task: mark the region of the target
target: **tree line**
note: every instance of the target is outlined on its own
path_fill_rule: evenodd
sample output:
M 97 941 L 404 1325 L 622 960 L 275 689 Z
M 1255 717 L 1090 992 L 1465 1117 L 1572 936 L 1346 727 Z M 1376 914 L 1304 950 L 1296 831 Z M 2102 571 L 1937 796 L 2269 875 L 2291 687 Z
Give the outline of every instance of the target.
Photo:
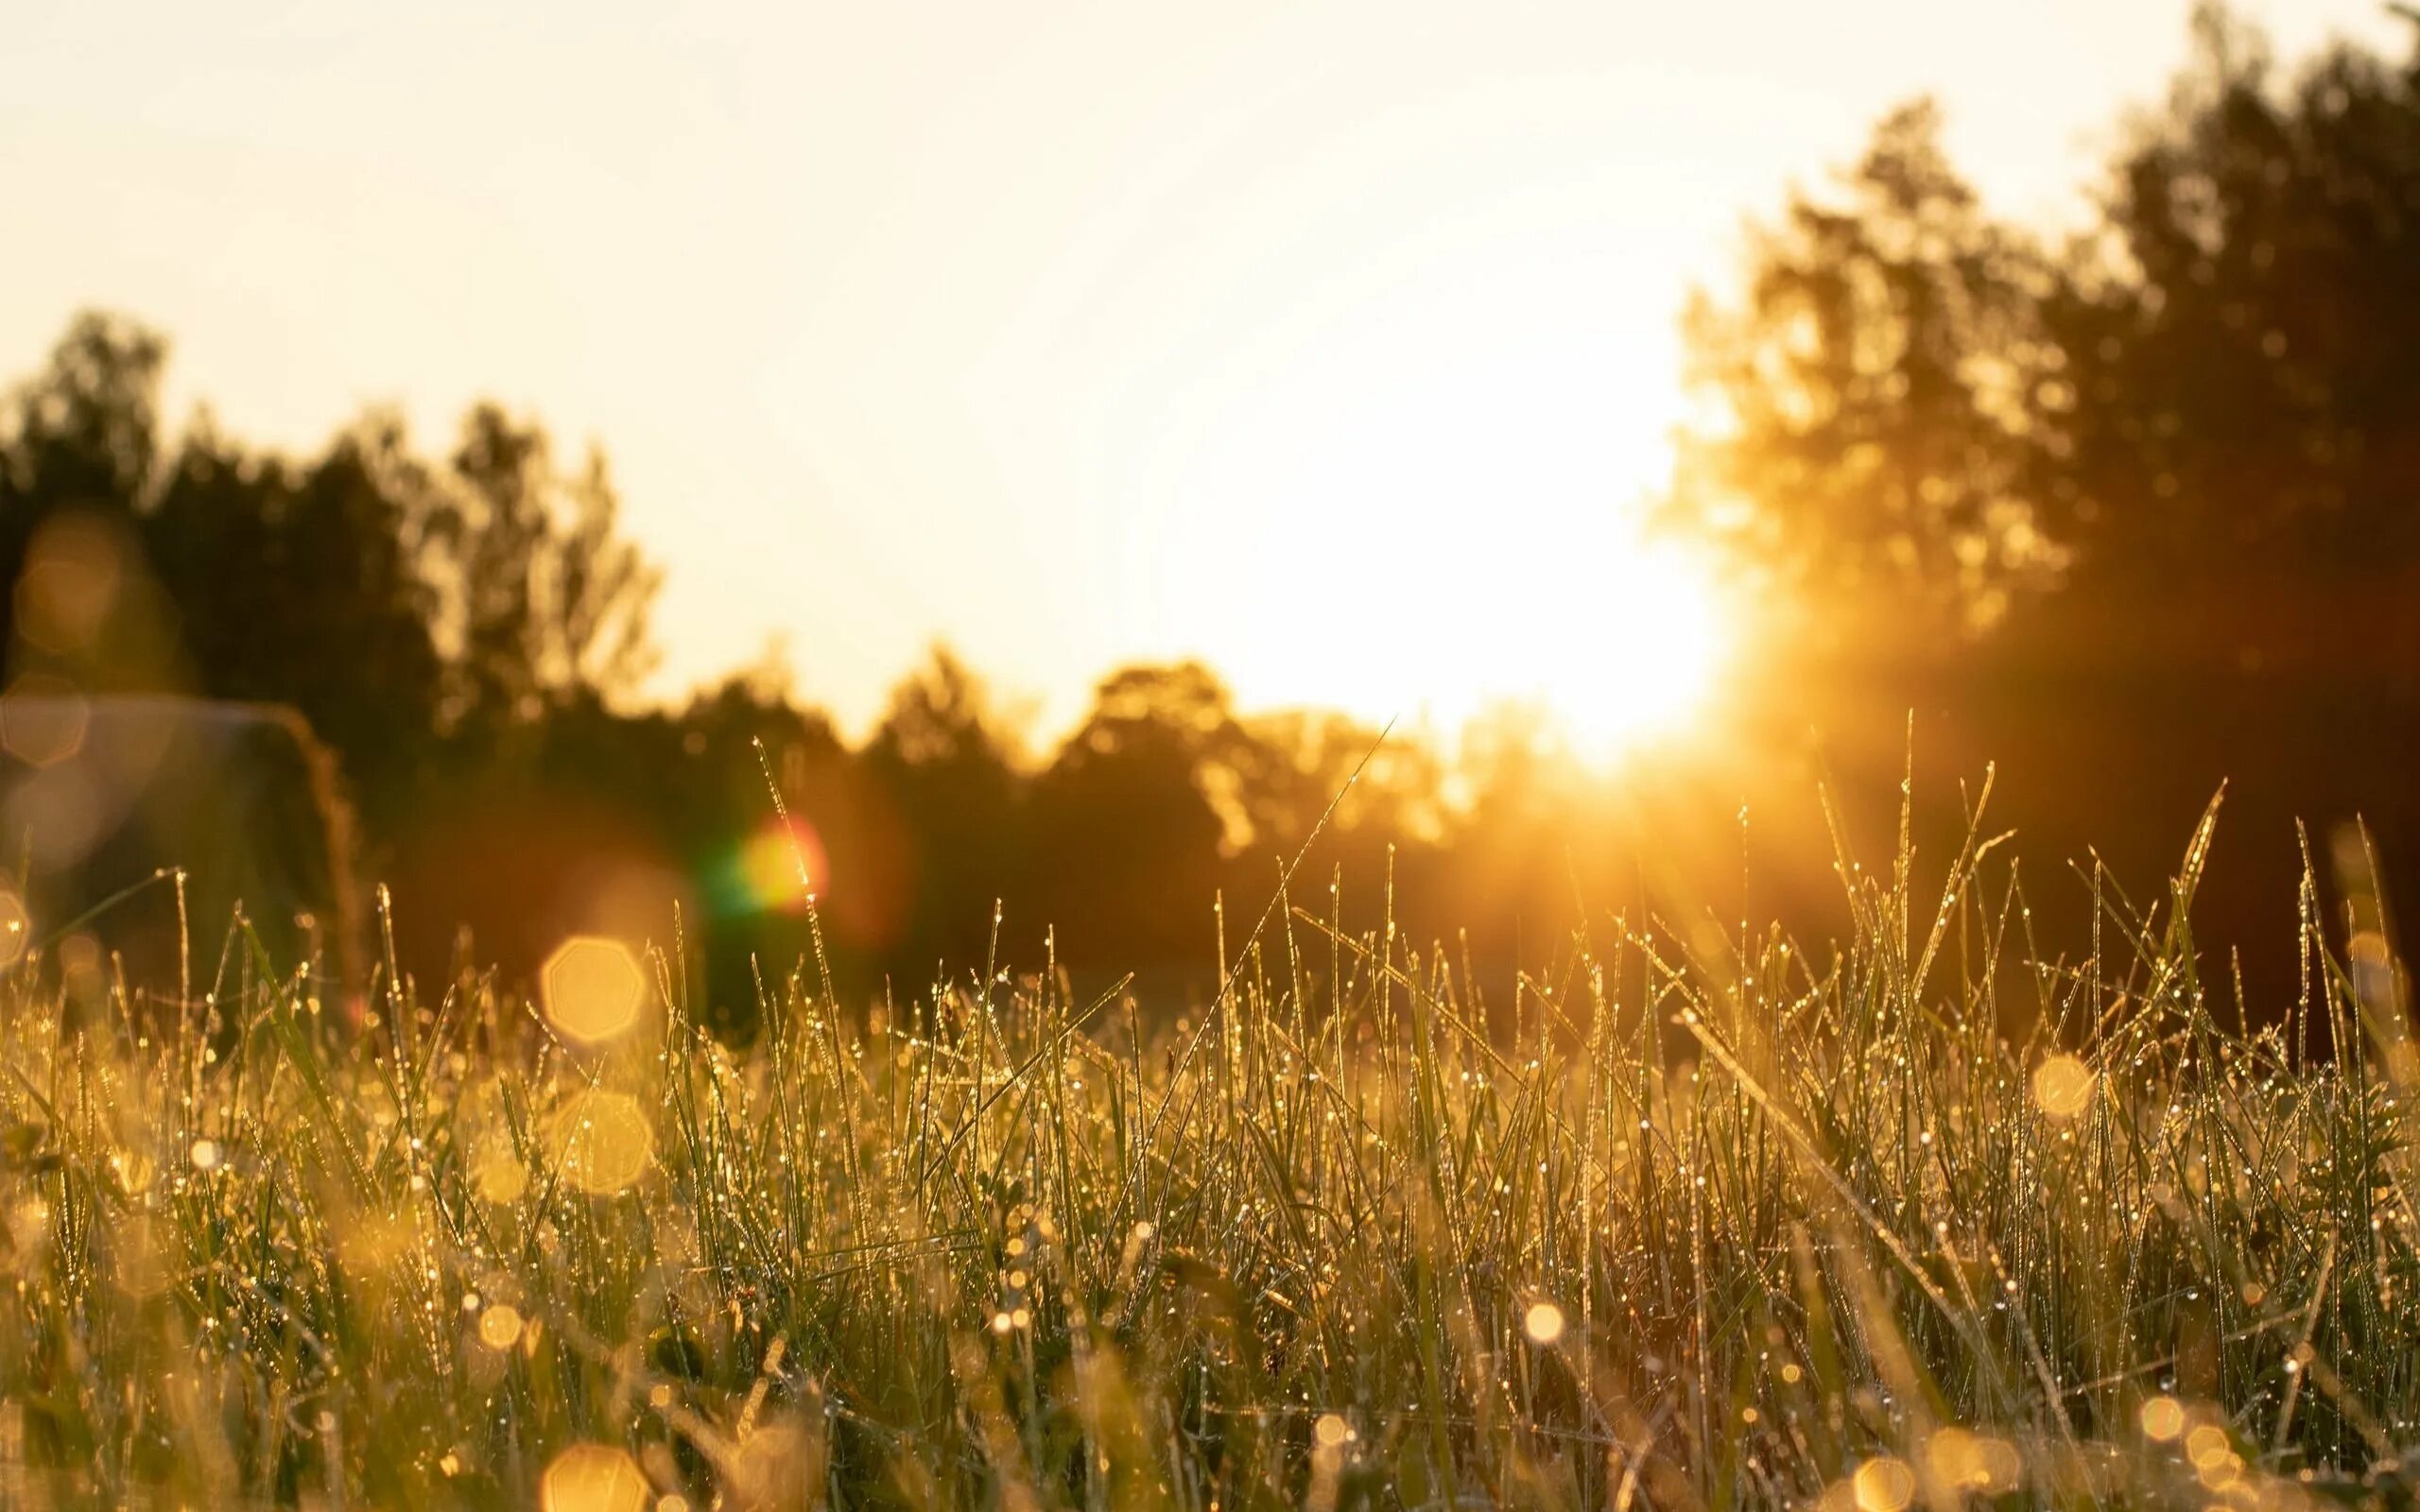
M 483 404 L 432 454 L 392 414 L 370 413 L 306 459 L 243 445 L 202 416 L 172 434 L 158 410 L 164 341 L 128 319 L 85 315 L 0 411 L 0 565 L 13 661 L 95 689 L 165 687 L 294 705 L 340 756 L 373 874 L 399 882 L 401 938 L 423 972 L 480 957 L 526 967 L 619 869 L 681 900 L 718 995 L 748 998 L 751 972 L 804 959 L 804 928 L 750 848 L 769 820 L 765 765 L 795 807 L 838 954 L 863 979 L 914 984 L 993 958 L 994 900 L 1008 900 L 1004 958 L 1084 968 L 1209 961 L 1219 950 L 1214 896 L 1258 906 L 1323 814 L 1329 840 L 1290 901 L 1365 924 L 1392 909 L 1490 963 L 1523 958 L 1577 916 L 1744 919 L 1747 887 L 1786 918 L 1815 919 L 1838 886 L 1811 785 L 1828 772 L 1861 832 L 1889 838 L 1912 710 L 1924 779 L 1919 849 L 1955 845 L 1984 762 L 2009 768 L 1997 813 L 2021 826 L 2043 919 L 2073 914 L 2099 865 L 2153 898 L 2221 779 L 2235 814 L 2204 898 L 2229 937 L 2289 939 L 2303 855 L 2328 870 L 2338 827 L 2359 816 L 2396 891 L 2420 882 L 2420 794 L 2406 774 L 2420 725 L 2420 64 L 2340 43 L 2289 68 L 2244 26 L 2211 8 L 2168 98 L 2132 117 L 2076 231 L 2056 238 L 1994 215 L 1943 149 L 1939 110 L 1918 101 L 1885 117 L 1859 161 L 1755 229 L 1739 276 L 1689 309 L 1690 380 L 1716 418 L 1684 435 L 1658 524 L 1714 544 L 1759 610 L 1717 739 L 1603 782 L 1512 717 L 1478 731 L 1455 763 L 1333 713 L 1245 714 L 1206 667 L 1131 666 L 1103 679 L 1081 723 L 1051 750 L 1028 754 L 975 674 L 943 649 L 901 683 L 871 738 L 853 747 L 770 666 L 743 672 L 673 708 L 637 708 L 656 572 L 619 529 L 619 497 L 601 454 L 568 455 L 538 422 Z M 130 564 L 106 615 L 83 623 L 46 570 L 78 541 L 119 543 Z M 2287 951 L 2253 952 L 2255 978 L 2288 983 Z M 1768 880 L 1741 881 L 1745 845 Z

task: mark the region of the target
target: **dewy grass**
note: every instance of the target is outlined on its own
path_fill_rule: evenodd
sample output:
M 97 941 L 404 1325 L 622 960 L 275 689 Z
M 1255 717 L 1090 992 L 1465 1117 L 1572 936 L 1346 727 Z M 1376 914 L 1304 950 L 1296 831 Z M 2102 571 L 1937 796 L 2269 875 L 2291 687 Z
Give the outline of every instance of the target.
M 2297 1506 L 2394 1488 L 2420 1408 L 2420 1293 L 2407 1138 L 2416 1065 L 2382 928 L 2324 929 L 2307 887 L 2308 995 L 2283 1025 L 2251 1033 L 2210 984 L 2187 918 L 2203 840 L 2154 914 L 2104 898 L 2100 954 L 2066 964 L 2034 958 L 2020 887 L 1974 845 L 1921 893 L 1905 850 L 1884 878 L 1846 864 L 1847 934 L 1824 949 L 1605 919 L 1507 1001 L 1485 1003 L 1443 954 L 1336 928 L 1333 910 L 1284 906 L 1236 951 L 1229 988 L 1201 1022 L 1153 1029 L 1124 993 L 1079 1000 L 1053 969 L 952 983 L 888 1010 L 835 1002 L 811 971 L 766 988 L 762 1034 L 736 1051 L 700 1031 L 678 946 L 648 954 L 640 1024 L 597 1045 L 555 1031 L 539 1005 L 470 979 L 418 1002 L 387 979 L 360 1028 L 244 950 L 188 1009 L 36 956 L 5 983 L 0 1172 L 9 1296 L 0 1324 L 0 1447 L 6 1501 L 625 1509 L 815 1504 L 1153 1507 L 1503 1504 L 1675 1508 L 1809 1503 L 1879 1512 L 1968 1502 Z

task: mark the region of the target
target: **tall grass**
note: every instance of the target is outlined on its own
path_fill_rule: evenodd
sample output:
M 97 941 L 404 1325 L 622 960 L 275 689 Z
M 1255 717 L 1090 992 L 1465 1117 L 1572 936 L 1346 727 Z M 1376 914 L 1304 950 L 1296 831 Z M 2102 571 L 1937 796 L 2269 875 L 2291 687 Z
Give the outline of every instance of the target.
M 764 986 L 763 1032 L 735 1051 L 702 1032 L 679 935 L 649 952 L 642 1024 L 600 1049 L 573 1043 L 527 1000 L 476 977 L 413 993 L 387 976 L 359 1025 L 235 940 L 212 989 L 185 1005 L 32 956 L 6 982 L 0 1132 L 8 1297 L 0 1312 L 0 1450 L 9 1502 L 606 1508 L 868 1504 L 1127 1507 L 1825 1504 L 1879 1512 L 1967 1501 L 2288 1505 L 2391 1488 L 2420 1408 L 2420 1302 L 2408 1136 L 2416 1063 L 2375 902 L 2354 898 L 2351 942 L 2305 887 L 2307 994 L 2278 1024 L 2248 1029 L 2188 922 L 2206 829 L 2157 909 L 2104 892 L 2093 953 L 2045 960 L 2029 939 L 2023 889 L 1982 843 L 1923 868 L 1903 845 L 1880 873 L 1843 858 L 1842 936 L 1822 947 L 1689 921 L 1600 919 L 1507 998 L 1486 1002 L 1450 953 L 1340 927 L 1335 892 L 1281 898 L 1255 930 L 1229 927 L 1223 990 L 1195 1021 L 1155 1022 L 1121 991 L 1078 998 L 1049 960 L 946 983 L 912 1001 L 842 1002 L 813 964 Z

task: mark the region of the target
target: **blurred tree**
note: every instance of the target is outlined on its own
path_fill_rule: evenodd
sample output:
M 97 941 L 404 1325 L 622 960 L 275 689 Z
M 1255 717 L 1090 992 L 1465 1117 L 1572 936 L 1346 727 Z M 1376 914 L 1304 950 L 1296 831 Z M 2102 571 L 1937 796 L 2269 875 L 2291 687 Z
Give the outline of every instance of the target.
M 1010 728 L 979 679 L 947 647 L 936 645 L 923 666 L 892 689 L 887 712 L 863 752 L 871 779 L 899 818 L 905 840 L 906 917 L 890 955 L 905 971 L 928 971 L 935 960 L 979 961 L 988 948 L 994 905 L 1012 895 L 1022 795 Z
M 562 708 L 627 695 L 649 662 L 646 615 L 659 576 L 618 532 L 618 500 L 599 455 L 568 474 L 557 471 L 546 432 L 485 404 L 470 412 L 457 455 L 441 467 L 416 456 L 399 420 L 372 413 L 305 465 L 243 448 L 200 414 L 171 449 L 159 414 L 166 342 L 133 320 L 92 312 L 73 320 L 42 371 L 0 403 L 0 578 L 16 588 L 0 607 L 15 656 L 68 657 L 67 650 L 26 644 L 16 620 L 29 554 L 55 520 L 80 521 L 70 546 L 110 568 L 112 617 L 61 665 L 81 687 L 156 689 L 292 704 L 338 752 L 372 834 L 384 838 L 464 769 L 494 760 L 497 736 Z
M 2399 67 L 2341 42 L 2283 82 L 2260 38 L 2206 6 L 2195 18 L 2196 57 L 2162 112 L 2143 119 L 2112 172 L 2100 232 L 2080 243 L 2046 307 L 2046 334 L 2066 358 L 2063 374 L 2034 389 L 2033 413 L 2044 436 L 2040 490 L 2077 519 L 2078 571 L 2096 586 L 2135 593 L 2188 574 L 2229 581 L 2303 579 L 2325 593 L 2396 578 L 2420 558 L 2420 50 Z
M 406 798 L 435 733 L 443 667 L 430 629 L 435 596 L 414 568 L 413 549 L 418 524 L 404 480 L 412 468 L 399 423 L 375 416 L 337 438 L 319 458 L 300 469 L 274 457 L 249 455 L 220 437 L 205 417 L 188 431 L 144 528 L 158 579 L 180 608 L 182 644 L 200 691 L 216 697 L 288 703 L 338 752 L 372 831 L 386 833 Z M 240 582 L 253 591 L 231 594 L 226 585 Z
M 2200 900 L 2224 937 L 2246 940 L 2247 980 L 2290 987 L 2293 961 L 2258 924 L 2291 916 L 2299 819 L 2318 831 L 2362 815 L 2401 893 L 2420 884 L 2420 803 L 2407 776 L 2420 694 L 2420 55 L 2397 64 L 2341 42 L 2287 76 L 2249 29 L 2209 6 L 2196 13 L 2194 57 L 2164 104 L 2134 122 L 2087 230 L 2050 252 L 1989 219 L 1939 153 L 1931 113 L 1914 109 L 1887 119 L 1839 202 L 1794 201 L 1781 230 L 1759 239 L 1737 302 L 1701 308 L 1691 333 L 1714 418 L 1685 439 L 1666 521 L 1721 539 L 1807 611 L 1762 646 L 1764 737 L 1818 725 L 1863 747 L 1829 750 L 1852 790 L 1889 792 L 1902 757 L 1873 735 L 1918 710 L 1924 742 L 1969 771 L 1999 759 L 2016 774 L 1999 814 L 2051 868 L 2090 851 L 2127 878 L 2163 876 L 2212 791 L 2227 782 L 2229 821 Z M 1942 636 L 1904 612 L 1909 598 L 1996 628 L 1981 639 Z M 1917 821 L 1930 850 L 1956 841 L 1966 816 L 1946 804 Z M 2072 793 L 2126 791 L 2127 813 L 2079 813 Z M 2043 928 L 2080 924 L 2044 911 Z
M 19 644 L 18 593 L 36 540 L 52 522 L 73 512 L 96 527 L 90 537 L 102 553 L 123 546 L 156 472 L 159 442 L 158 387 L 166 348 L 158 335 L 130 320 L 89 312 L 73 319 L 39 374 L 16 386 L 0 404 L 0 582 L 12 590 L 0 603 L 0 627 L 7 628 L 6 645 Z M 147 676 L 157 671 L 144 658 Z
M 1098 684 L 1092 709 L 1033 783 L 1030 866 L 1045 915 L 1083 957 L 1115 963 L 1119 941 L 1132 965 L 1201 958 L 1210 929 L 1206 912 L 1219 884 L 1220 857 L 1251 841 L 1250 817 L 1242 802 L 1244 777 L 1262 764 L 1256 744 L 1237 720 L 1225 685 L 1199 662 L 1121 668 Z
M 1990 218 L 1942 154 L 1932 108 L 1911 105 L 1886 118 L 1835 201 L 1794 197 L 1780 227 L 1759 232 L 1737 302 L 1696 301 L 1689 322 L 1695 380 L 1714 413 L 1685 438 L 1664 520 L 1720 541 L 1768 581 L 1840 604 L 1888 600 L 1894 621 L 1909 595 L 1985 626 L 2031 591 L 2064 585 L 2070 643 L 2109 636 L 2118 618 L 2166 630 L 2163 656 L 2209 643 L 2250 664 L 2317 655 L 2348 595 L 2381 605 L 2411 586 L 2420 550 L 2420 51 L 2400 66 L 2340 42 L 2283 81 L 2263 42 L 2218 7 L 2196 12 L 2194 60 L 2161 110 L 2140 117 L 2113 168 L 2096 226 L 2053 254 Z
M 29 507 L 135 508 L 154 472 L 159 448 L 158 386 L 165 359 L 165 343 L 155 332 L 121 317 L 89 311 L 77 317 L 52 351 L 43 372 L 10 394 L 0 425 L 0 507 L 14 515 Z
M 1327 836 L 1359 853 L 1371 850 L 1367 841 L 1435 840 L 1443 831 L 1440 798 L 1444 774 L 1433 750 L 1406 731 L 1391 731 L 1382 741 L 1380 729 L 1343 713 L 1325 710 L 1291 710 L 1253 716 L 1243 724 L 1250 743 L 1242 748 L 1256 764 L 1244 775 L 1241 795 L 1253 848 L 1289 858 L 1308 840 L 1323 815 L 1328 817 Z
M 2039 301 L 2053 276 L 2044 257 L 2023 238 L 1991 220 L 1940 150 L 1937 110 L 1922 101 L 1888 116 L 1833 199 L 1794 194 L 1780 225 L 1755 232 L 1747 284 L 1736 306 L 1698 296 L 1687 318 L 1692 384 L 1714 404 L 1716 419 L 1684 437 L 1664 520 L 1722 542 L 1735 559 L 1779 588 L 1823 593 L 1844 590 L 1920 604 L 1940 620 L 1977 627 L 1998 618 L 2014 593 L 2048 585 L 2057 575 L 2056 523 L 2023 493 L 2028 390 L 2057 357 L 2037 339 Z
M 628 693 L 652 663 L 647 615 L 661 576 L 617 531 L 619 502 L 601 454 L 593 451 L 578 472 L 557 471 L 551 440 L 541 426 L 514 420 L 493 404 L 472 409 L 447 472 L 422 479 L 428 491 L 422 567 L 437 593 L 436 627 L 450 655 L 447 720 L 461 728 L 485 729 L 539 718 L 551 707 L 588 693 L 609 698 Z

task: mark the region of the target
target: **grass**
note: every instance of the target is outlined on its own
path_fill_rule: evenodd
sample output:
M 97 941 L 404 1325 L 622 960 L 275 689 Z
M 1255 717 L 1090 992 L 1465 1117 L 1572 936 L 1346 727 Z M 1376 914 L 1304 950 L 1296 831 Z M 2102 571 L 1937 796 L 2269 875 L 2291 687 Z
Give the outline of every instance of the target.
M 2420 1285 L 2408 1137 L 2416 1061 L 2372 899 L 2340 956 L 2307 886 L 2305 1000 L 2265 1031 L 2237 1021 L 2187 921 L 2205 831 L 2155 910 L 2104 890 L 2095 954 L 2039 959 L 2016 880 L 1976 843 L 1924 883 L 1904 843 L 1885 875 L 1847 862 L 1838 945 L 1601 919 L 1508 1000 L 1484 1003 L 1448 954 L 1338 927 L 1334 896 L 1282 898 L 1234 951 L 1213 1012 L 1155 1029 L 1122 993 L 1078 999 L 1049 964 L 949 983 L 912 1002 L 842 1006 L 813 967 L 767 987 L 763 1034 L 735 1052 L 699 1028 L 679 943 L 648 953 L 639 1025 L 585 1047 L 493 981 L 464 980 L 417 1002 L 387 977 L 360 1026 L 241 947 L 190 1008 L 33 956 L 0 988 L 0 1202 L 10 1291 L 0 1310 L 0 1491 L 9 1503 L 639 1508 L 797 1505 L 1197 1507 L 1500 1504 L 1682 1508 L 1786 1503 L 1885 1512 L 1968 1503 L 2290 1506 L 2406 1493 L 2396 1456 L 2420 1418 Z M 544 1005 L 562 1023 L 596 1028 L 619 986 L 600 967 Z

